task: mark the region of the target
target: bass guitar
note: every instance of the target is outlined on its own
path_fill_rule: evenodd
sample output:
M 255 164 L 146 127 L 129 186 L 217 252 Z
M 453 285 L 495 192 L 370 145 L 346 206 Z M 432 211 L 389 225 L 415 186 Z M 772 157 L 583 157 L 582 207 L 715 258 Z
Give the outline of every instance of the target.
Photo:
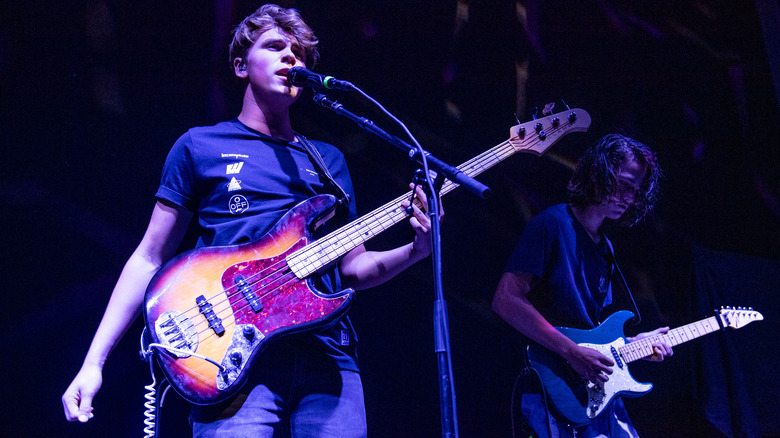
M 144 319 L 149 342 L 143 350 L 154 352 L 160 366 L 171 385 L 188 401 L 201 405 L 216 403 L 234 394 L 243 384 L 254 359 L 273 340 L 283 335 L 327 326 L 345 313 L 355 292 L 350 289 L 327 295 L 316 290 L 309 277 L 331 266 L 349 251 L 410 216 L 400 204 L 411 196 L 411 191 L 317 240 L 312 239 L 313 231 L 335 214 L 336 200 L 332 195 L 317 195 L 295 206 L 258 240 L 238 245 L 206 247 L 184 252 L 167 262 L 152 279 L 145 294 Z M 540 155 L 566 134 L 588 130 L 591 120 L 589 114 L 582 109 L 572 109 L 511 127 L 509 139 L 458 167 L 460 171 L 473 178 L 519 151 Z M 459 185 L 446 179 L 441 188 L 441 196 L 453 190 Z
M 538 372 L 552 412 L 560 419 L 574 426 L 588 424 L 601 414 L 615 397 L 636 397 L 644 395 L 652 389 L 652 384 L 636 382 L 629 372 L 627 364 L 653 355 L 653 343 L 661 340 L 672 347 L 725 328 L 740 328 L 753 321 L 763 320 L 763 315 L 751 309 L 736 308 L 724 308 L 716 311 L 714 316 L 670 330 L 666 333 L 628 343 L 623 334 L 623 325 L 635 315 L 628 311 L 619 311 L 612 315 L 596 328 L 587 330 L 558 327 L 561 332 L 579 345 L 595 349 L 614 361 L 613 371 L 607 382 L 595 384 L 581 377 L 558 355 L 538 345 L 528 345 L 527 358 L 531 366 Z

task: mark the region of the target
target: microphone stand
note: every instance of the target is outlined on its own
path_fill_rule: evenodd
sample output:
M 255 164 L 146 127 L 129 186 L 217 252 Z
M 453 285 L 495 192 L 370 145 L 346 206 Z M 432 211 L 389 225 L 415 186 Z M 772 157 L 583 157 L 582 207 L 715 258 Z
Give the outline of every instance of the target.
M 435 291 L 434 312 L 434 338 L 439 370 L 439 384 L 442 436 L 448 438 L 458 438 L 456 401 L 450 350 L 450 338 L 447 307 L 443 294 L 442 280 L 440 215 L 439 206 L 439 195 L 431 179 L 429 167 L 437 172 L 437 178 L 445 177 L 463 186 L 469 191 L 482 198 L 486 198 L 491 193 L 489 188 L 463 173 L 458 169 L 443 162 L 422 149 L 413 147 L 402 140 L 384 131 L 367 118 L 358 116 L 347 110 L 340 104 L 319 93 L 315 93 L 314 99 L 318 104 L 352 120 L 365 130 L 376 135 L 401 149 L 406 151 L 409 158 L 423 165 L 428 197 L 428 213 L 431 218 L 433 270 Z
M 431 169 L 463 187 L 482 199 L 486 199 L 492 193 L 488 187 L 467 175 L 457 168 L 442 161 L 425 151 L 412 146 L 397 137 L 392 135 L 375 125 L 373 121 L 355 114 L 345 109 L 343 105 L 330 99 L 323 94 L 314 93 L 314 101 L 320 105 L 352 120 L 365 130 L 379 137 L 407 153 L 410 159 L 423 165 L 426 160 Z

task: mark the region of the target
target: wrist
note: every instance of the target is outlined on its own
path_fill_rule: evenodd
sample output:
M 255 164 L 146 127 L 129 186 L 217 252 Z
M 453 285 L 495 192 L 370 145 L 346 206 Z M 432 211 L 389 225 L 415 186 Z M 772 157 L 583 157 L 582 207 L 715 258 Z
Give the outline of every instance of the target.
M 575 360 L 579 356 L 578 352 L 580 348 L 580 346 L 574 342 L 567 339 L 568 341 L 558 353 L 568 362 Z
M 96 358 L 86 357 L 82 365 L 82 368 L 94 368 L 102 371 L 106 361 L 106 358 Z
M 420 243 L 416 238 L 410 245 L 409 255 L 409 259 L 414 263 L 424 259 L 430 255 L 432 251 L 431 245 L 420 245 Z

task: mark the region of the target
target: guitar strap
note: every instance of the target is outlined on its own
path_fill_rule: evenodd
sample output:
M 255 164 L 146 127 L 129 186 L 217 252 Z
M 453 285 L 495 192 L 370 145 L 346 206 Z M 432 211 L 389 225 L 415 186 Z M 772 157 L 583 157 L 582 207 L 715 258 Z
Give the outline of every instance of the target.
M 330 183 L 337 191 L 340 195 L 338 202 L 343 206 L 348 206 L 351 200 L 350 197 L 342 187 L 336 181 L 328 169 L 321 155 L 314 145 L 305 137 L 298 133 L 295 134 L 298 140 L 304 147 L 315 163 L 325 175 Z
M 631 304 L 633 306 L 634 316 L 632 325 L 637 326 L 641 321 L 641 315 L 632 293 L 631 292 L 626 279 L 621 270 L 616 260 L 613 249 L 609 244 L 607 246 L 609 253 L 610 261 L 620 277 L 623 284 L 625 293 L 628 300 Z

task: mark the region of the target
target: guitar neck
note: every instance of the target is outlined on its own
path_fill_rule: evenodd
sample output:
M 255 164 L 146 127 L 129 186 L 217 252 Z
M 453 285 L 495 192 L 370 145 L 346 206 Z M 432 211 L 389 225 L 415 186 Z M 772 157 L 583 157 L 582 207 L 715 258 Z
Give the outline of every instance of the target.
M 288 265 L 299 278 L 303 278 L 331 264 L 352 250 L 389 228 L 410 216 L 400 203 L 411 198 L 410 191 L 311 244 L 287 256 Z M 586 131 L 590 124 L 590 116 L 584 110 L 576 109 L 565 113 L 560 113 L 513 127 L 510 131 L 511 135 L 509 139 L 457 167 L 460 171 L 471 177 L 477 176 L 518 152 L 526 152 L 540 155 L 566 134 L 570 132 Z M 449 180 L 445 180 L 440 191 L 440 195 L 448 194 L 460 185 Z
M 621 355 L 626 362 L 631 362 L 651 356 L 653 353 L 653 342 L 661 341 L 671 346 L 675 346 L 717 331 L 722 329 L 716 317 L 713 316 L 708 318 L 673 329 L 667 333 L 635 341 L 622 346 L 619 349 Z

